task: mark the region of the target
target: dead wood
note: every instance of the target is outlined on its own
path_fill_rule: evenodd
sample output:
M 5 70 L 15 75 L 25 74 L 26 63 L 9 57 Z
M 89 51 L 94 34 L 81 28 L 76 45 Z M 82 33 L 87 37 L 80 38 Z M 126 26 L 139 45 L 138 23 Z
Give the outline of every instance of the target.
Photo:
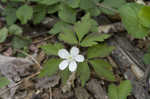
M 108 99 L 108 95 L 107 97 L 106 92 L 102 87 L 103 86 L 101 86 L 99 81 L 95 79 L 91 79 L 87 84 L 87 89 L 94 95 L 95 99 Z
M 10 85 L 9 83 L 8 88 L 10 88 L 10 94 L 9 96 L 7 95 L 8 96 L 2 99 L 8 99 L 10 95 L 10 97 L 10 99 L 11 99 L 12 96 L 13 98 L 13 94 L 14 95 L 17 88 L 16 84 L 18 84 L 16 83 L 22 79 L 20 78 L 30 74 L 30 70 L 29 72 L 28 69 L 32 64 L 33 66 L 33 62 L 27 59 L 21 58 L 11 57 L 0 55 L 0 71 L 3 76 L 8 77 L 6 78 L 10 81 Z M 3 91 L 7 88 L 2 89 L 4 90 L 0 90 L 0 93 L 5 93 L 5 91 Z
M 148 95 L 147 90 L 145 90 L 141 83 L 143 83 L 138 79 L 146 79 L 144 75 L 143 75 L 146 70 L 149 67 L 142 62 L 143 52 L 140 50 L 134 47 L 128 39 L 122 36 L 119 36 L 119 37 L 115 35 L 114 38 L 112 38 L 110 42 L 109 43 L 109 44 L 115 46 L 116 48 L 114 52 L 113 50 L 112 56 L 115 61 L 118 65 L 120 69 L 120 70 L 124 75 L 125 78 L 131 80 L 132 86 L 133 84 L 133 91 L 132 89 L 133 94 L 136 98 L 137 99 L 149 99 L 150 95 Z M 134 68 L 132 67 L 133 65 L 134 67 Z

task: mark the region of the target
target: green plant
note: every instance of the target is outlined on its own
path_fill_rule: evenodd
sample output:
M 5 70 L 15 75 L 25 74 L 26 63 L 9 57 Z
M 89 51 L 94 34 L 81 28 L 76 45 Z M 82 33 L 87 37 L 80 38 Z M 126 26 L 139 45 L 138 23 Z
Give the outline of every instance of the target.
M 131 92 L 132 90 L 132 86 L 130 81 L 128 80 L 124 80 L 126 81 L 122 81 L 119 86 L 117 86 L 113 84 L 109 85 L 108 92 L 109 99 L 127 99 L 127 97 Z
M 106 61 L 102 59 L 97 59 L 98 57 L 101 58 L 108 56 L 112 51 L 115 48 L 111 46 L 106 45 L 108 44 L 100 43 L 99 45 L 99 42 L 102 42 L 110 37 L 110 35 L 106 34 L 99 34 L 98 31 L 98 26 L 95 20 L 91 19 L 89 12 L 88 14 L 87 14 L 81 18 L 81 20 L 76 22 L 75 24 L 71 25 L 68 24 L 67 27 L 61 27 L 60 31 L 58 32 L 57 30 L 58 36 L 58 40 L 61 41 L 62 41 L 69 46 L 77 46 L 71 48 L 70 53 L 65 49 L 64 50 L 65 46 L 62 43 L 48 44 L 41 46 L 41 47 L 46 54 L 51 55 L 58 56 L 63 59 L 65 60 L 61 62 L 59 61 L 62 61 L 58 58 L 55 58 L 47 60 L 45 63 L 44 67 L 39 76 L 41 77 L 46 76 L 50 76 L 56 73 L 59 69 L 64 71 L 61 72 L 62 82 L 66 82 L 67 78 L 71 74 L 68 72 L 74 72 L 76 71 L 77 76 L 79 76 L 81 81 L 81 85 L 84 86 L 87 80 L 89 79 L 90 75 L 90 69 L 89 65 L 90 63 L 92 67 L 99 76 L 109 81 L 115 81 L 115 77 L 113 74 L 111 64 L 110 64 Z M 83 53 L 80 55 L 79 54 L 79 49 L 77 48 L 83 49 L 84 53 L 84 56 Z M 53 31 L 55 31 L 55 27 L 54 25 Z M 64 24 L 60 22 L 59 25 Z M 69 64 L 69 69 L 67 68 L 68 66 Z M 94 31 L 95 31 L 95 33 L 91 32 Z M 79 62 L 79 64 L 76 63 Z
M 129 34 L 131 34 L 133 37 L 138 38 L 142 38 L 148 36 L 150 32 L 150 26 L 149 28 L 150 20 L 149 21 L 150 17 L 149 13 L 146 12 L 150 11 L 149 6 L 145 6 L 141 4 L 133 3 L 129 3 L 123 6 L 119 9 L 120 15 L 122 19 L 122 21 Z

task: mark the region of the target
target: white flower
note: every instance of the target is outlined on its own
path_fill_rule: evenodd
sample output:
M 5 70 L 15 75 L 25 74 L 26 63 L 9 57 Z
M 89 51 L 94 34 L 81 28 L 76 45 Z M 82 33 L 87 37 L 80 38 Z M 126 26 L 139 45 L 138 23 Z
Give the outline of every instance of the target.
M 64 70 L 64 69 L 68 67 L 66 66 L 69 66 L 69 70 L 72 72 L 74 72 L 77 68 L 77 62 L 83 62 L 84 60 L 84 56 L 79 54 L 79 49 L 76 47 L 72 47 L 70 51 L 70 53 L 65 49 L 60 49 L 58 52 L 58 56 L 63 59 L 65 59 L 59 64 L 59 68 L 60 70 Z

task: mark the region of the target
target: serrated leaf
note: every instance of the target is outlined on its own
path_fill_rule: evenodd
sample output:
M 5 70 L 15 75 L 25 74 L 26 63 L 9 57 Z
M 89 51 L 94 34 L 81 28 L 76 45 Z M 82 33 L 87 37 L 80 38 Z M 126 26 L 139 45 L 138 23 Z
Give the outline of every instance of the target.
M 61 80 L 63 85 L 65 85 L 67 81 L 68 80 L 71 73 L 67 67 L 65 70 L 61 71 Z
M 0 88 L 2 88 L 9 84 L 11 82 L 5 77 L 0 77 Z
M 49 55 L 56 55 L 57 57 L 58 53 L 58 49 L 59 50 L 63 48 L 65 47 L 60 43 L 50 44 L 51 43 L 43 45 L 41 47 L 44 52 Z
M 111 81 L 115 81 L 115 77 L 112 71 L 111 70 L 111 64 L 110 64 L 107 62 L 103 60 L 97 59 L 93 60 L 88 61 L 92 64 L 92 66 L 94 69 L 97 75 L 104 78 L 105 79 Z
M 76 37 L 75 34 L 72 29 L 68 28 L 63 28 L 63 33 L 60 33 L 59 36 L 59 40 L 61 40 L 69 44 L 77 44 L 78 42 Z
M 80 63 L 78 65 L 77 74 L 80 78 L 82 87 L 84 87 L 84 86 L 86 82 L 86 80 L 87 82 L 90 77 L 90 70 L 88 64 L 85 62 Z
M 143 5 L 138 4 L 134 3 L 130 3 L 128 4 L 127 4 L 123 6 L 119 9 L 120 15 L 122 19 L 122 21 L 125 27 L 130 35 L 136 38 L 142 38 L 149 35 L 149 28 L 147 28 L 140 24 L 138 16 L 138 13 L 143 6 Z
M 29 20 L 32 18 L 33 12 L 33 8 L 31 6 L 24 4 L 26 5 L 24 5 L 17 9 L 16 14 L 17 18 L 21 21 L 22 24 L 26 24 L 28 21 Z
M 33 0 L 41 4 L 48 5 L 52 5 L 60 2 L 62 0 Z
M 94 0 L 80 0 L 80 8 L 86 10 L 91 8 L 95 6 L 96 6 L 93 1 Z
M 82 20 L 77 22 L 78 23 L 75 23 L 74 29 L 79 39 L 80 42 L 81 40 L 85 34 L 86 34 L 90 31 L 92 23 L 91 25 L 91 21 L 88 20 L 90 20 L 90 16 L 91 15 L 87 14 L 86 15 L 82 17 Z
M 7 6 L 4 10 L 4 14 L 6 17 L 5 16 L 7 24 L 7 25 L 11 25 L 15 23 L 17 19 L 16 14 L 16 8 L 10 7 L 12 6 Z
M 110 85 L 109 86 L 108 91 L 108 95 L 109 99 L 119 99 L 118 94 L 118 87 L 116 85 L 112 84 Z M 121 99 L 122 99 L 122 98 L 121 97 Z
M 62 32 L 64 28 L 70 28 L 72 27 L 68 24 L 62 21 L 58 21 L 49 32 L 49 34 L 56 34 Z
M 100 10 L 105 13 L 108 14 L 112 15 L 116 13 L 117 12 L 112 11 L 114 10 L 107 9 L 107 7 L 112 8 L 112 9 L 116 10 L 122 6 L 122 5 L 126 4 L 126 0 L 110 0 L 112 1 L 108 0 L 104 0 L 101 4 L 105 6 L 106 6 L 106 8 L 105 8 L 101 7 Z
M 12 0 L 10 1 L 17 2 L 25 2 L 25 0 Z
M 114 47 L 113 46 L 109 46 L 106 44 L 99 44 L 88 48 L 87 55 L 88 58 L 101 57 L 105 57 L 109 55 L 112 51 L 113 49 L 114 51 Z
M 86 47 L 92 46 L 98 44 L 97 41 L 102 42 L 106 39 L 110 37 L 111 36 L 107 34 L 103 34 L 94 33 L 90 34 L 86 37 L 85 38 L 80 44 L 81 46 Z
M 21 27 L 15 24 L 14 24 L 12 25 L 8 28 L 9 35 L 10 34 L 17 35 L 21 35 L 23 31 Z
M 119 86 L 117 86 L 113 84 L 109 85 L 108 93 L 109 99 L 127 99 L 127 96 L 131 93 L 132 89 L 132 86 L 129 80 L 124 80 L 126 81 L 122 81 Z
M 52 14 L 58 11 L 59 9 L 59 4 L 53 4 L 55 5 L 51 5 L 47 7 L 47 10 L 48 14 Z
M 101 14 L 101 10 L 96 6 L 95 6 L 91 8 L 86 10 L 86 12 L 90 13 L 91 16 L 97 16 Z
M 4 3 L 6 3 L 8 1 L 6 0 L 0 0 Z
M 150 64 L 150 53 L 146 53 L 148 54 L 144 54 L 143 60 L 145 64 Z
M 33 10 L 33 23 L 36 24 L 40 23 L 45 17 L 46 15 L 46 7 L 43 5 L 36 5 Z
M 130 81 L 128 80 L 121 82 L 119 86 L 118 87 L 118 91 L 119 99 L 127 99 L 127 97 L 130 93 L 132 90 L 132 86 Z
M 24 48 L 29 46 L 31 44 L 32 40 L 26 37 L 22 37 L 16 36 L 14 37 L 13 38 L 11 44 L 13 48 L 18 49 Z
M 90 32 L 93 32 L 98 33 L 99 24 L 95 21 L 97 20 L 91 19 L 89 20 L 91 24 L 91 27 Z
M 60 59 L 52 58 L 54 59 L 50 59 L 45 62 L 43 66 L 44 66 L 39 75 L 39 77 L 50 76 L 54 75 L 56 72 L 57 74 L 57 72 L 59 68 L 59 63 L 62 61 Z
M 58 14 L 59 18 L 65 22 L 70 23 L 74 23 L 76 20 L 76 13 L 75 9 L 73 9 L 70 7 L 64 4 L 62 4 L 60 8 L 61 8 L 58 12 Z
M 79 7 L 80 3 L 80 0 L 65 0 L 65 3 L 72 8 L 76 8 Z
M 4 28 L 0 29 L 0 43 L 4 42 L 6 39 L 8 35 L 8 29 L 6 27 L 2 27 Z
M 142 7 L 138 14 L 139 19 L 141 24 L 146 27 L 149 28 L 150 28 L 150 12 L 149 14 L 150 10 L 150 6 L 146 6 Z

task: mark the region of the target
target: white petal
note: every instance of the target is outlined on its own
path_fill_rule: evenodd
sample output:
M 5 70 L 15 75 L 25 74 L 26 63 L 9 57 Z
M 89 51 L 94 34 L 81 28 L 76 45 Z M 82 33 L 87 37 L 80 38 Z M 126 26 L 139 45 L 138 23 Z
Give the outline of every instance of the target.
M 76 47 L 72 47 L 70 51 L 71 55 L 74 56 L 78 55 L 79 53 L 79 49 Z
M 69 65 L 69 70 L 72 72 L 76 71 L 77 67 L 77 63 L 74 61 L 72 61 Z
M 84 60 L 84 56 L 82 55 L 77 55 L 75 58 L 76 61 L 79 62 L 83 62 Z
M 63 60 L 59 65 L 59 69 L 62 70 L 63 70 L 67 67 L 69 63 L 68 60 Z
M 70 56 L 69 52 L 65 49 L 60 49 L 58 52 L 58 56 L 61 58 L 65 59 L 69 57 Z

